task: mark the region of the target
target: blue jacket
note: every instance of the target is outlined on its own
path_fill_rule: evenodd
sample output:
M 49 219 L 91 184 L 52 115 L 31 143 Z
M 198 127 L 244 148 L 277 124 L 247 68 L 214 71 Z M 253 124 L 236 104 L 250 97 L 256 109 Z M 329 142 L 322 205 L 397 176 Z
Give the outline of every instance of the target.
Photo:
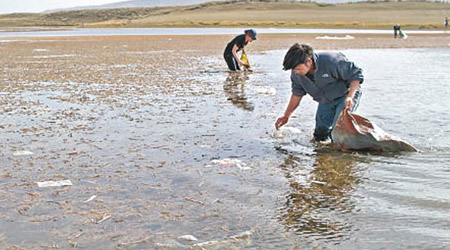
M 361 68 L 357 67 L 354 63 L 349 61 L 341 52 L 324 52 L 320 53 L 314 53 L 313 61 L 315 66 L 315 70 L 313 76 L 313 80 L 306 76 L 302 76 L 295 73 L 293 69 L 291 72 L 292 94 L 298 96 L 303 96 L 307 94 L 311 95 L 313 99 L 321 104 L 325 104 L 330 103 L 348 93 L 350 82 L 357 80 L 361 83 L 365 80 L 364 79 Z

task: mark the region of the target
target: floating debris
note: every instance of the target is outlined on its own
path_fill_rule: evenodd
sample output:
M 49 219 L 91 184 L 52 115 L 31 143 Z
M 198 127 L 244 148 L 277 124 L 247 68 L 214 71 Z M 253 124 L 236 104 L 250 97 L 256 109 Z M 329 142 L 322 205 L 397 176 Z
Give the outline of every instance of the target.
M 243 239 L 250 238 L 250 237 L 253 233 L 250 231 L 247 231 L 243 232 L 237 235 L 231 236 L 228 238 L 232 239 L 236 239 L 235 240 L 239 239 Z
M 273 133 L 272 137 L 276 139 L 293 138 L 297 137 L 302 133 L 298 128 L 290 127 L 283 127 L 278 130 L 277 130 Z
M 60 181 L 51 181 L 37 182 L 39 188 L 40 187 L 54 187 L 67 186 L 71 186 L 73 185 L 71 181 L 69 180 L 62 180 Z
M 97 196 L 96 195 L 92 195 L 90 198 L 84 201 L 83 202 L 83 203 L 87 203 L 94 200 Z
M 33 52 L 49 52 L 49 49 L 33 49 Z
M 234 243 L 241 240 L 247 239 L 251 237 L 252 233 L 251 231 L 246 231 L 237 235 L 231 236 L 226 240 L 219 240 L 221 241 L 216 240 L 199 243 L 193 245 L 192 248 L 197 249 L 203 249 L 206 247 L 211 247 L 224 244 Z
M 326 185 L 327 183 L 326 182 L 318 181 L 313 180 L 313 181 L 310 182 L 312 183 L 322 185 Z
M 167 240 L 164 242 L 156 243 L 156 246 L 163 248 L 174 249 L 188 249 L 188 247 L 184 245 L 183 245 L 178 242 L 174 240 Z
M 33 152 L 29 151 L 16 151 L 12 154 L 15 156 L 29 156 L 34 154 Z
M 112 215 L 110 215 L 104 214 L 103 218 L 95 223 L 98 224 L 99 224 L 103 222 L 112 217 Z
M 257 93 L 260 94 L 272 95 L 276 95 L 276 93 L 277 93 L 275 88 L 271 87 L 259 87 L 261 88 L 257 88 Z
M 350 40 L 355 39 L 355 37 L 348 35 L 347 35 L 343 37 L 333 36 L 325 36 L 317 37 L 314 39 L 319 40 Z
M 204 249 L 205 247 L 209 247 L 216 246 L 221 244 L 225 244 L 229 243 L 229 240 L 225 240 L 223 241 L 210 241 L 194 244 L 192 247 L 195 249 Z
M 245 163 L 244 164 L 241 160 L 233 158 L 225 158 L 221 160 L 215 160 L 211 161 L 212 165 L 218 165 L 222 167 L 236 167 L 240 169 L 241 170 L 250 170 L 251 168 L 252 167 L 248 167 Z M 210 164 L 209 166 L 211 166 Z
M 180 239 L 190 241 L 198 241 L 198 239 L 192 235 L 184 235 L 177 238 Z
M 185 197 L 185 200 L 200 204 L 200 205 L 204 205 L 204 202 L 200 201 L 194 199 L 189 197 Z
M 138 244 L 143 242 L 147 242 L 150 238 L 151 237 L 145 237 L 145 238 L 138 240 L 127 242 L 119 243 L 119 245 L 131 245 Z

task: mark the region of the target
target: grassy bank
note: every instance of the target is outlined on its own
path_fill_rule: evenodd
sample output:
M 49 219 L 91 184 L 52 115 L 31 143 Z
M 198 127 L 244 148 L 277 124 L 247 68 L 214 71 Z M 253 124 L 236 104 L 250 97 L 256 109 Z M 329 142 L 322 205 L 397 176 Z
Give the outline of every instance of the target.
M 329 4 L 290 2 L 215 2 L 205 4 L 177 7 L 153 8 L 125 8 L 119 9 L 63 11 L 51 13 L 33 14 L 12 14 L 0 16 L 0 26 L 72 26 L 95 27 L 200 27 L 204 26 L 213 27 L 247 26 L 260 27 L 309 27 L 364 28 L 389 28 L 397 22 L 411 29 L 438 29 L 443 27 L 443 19 L 450 14 L 450 4 L 446 3 L 418 2 L 379 2 L 373 3 L 369 2 L 342 4 Z

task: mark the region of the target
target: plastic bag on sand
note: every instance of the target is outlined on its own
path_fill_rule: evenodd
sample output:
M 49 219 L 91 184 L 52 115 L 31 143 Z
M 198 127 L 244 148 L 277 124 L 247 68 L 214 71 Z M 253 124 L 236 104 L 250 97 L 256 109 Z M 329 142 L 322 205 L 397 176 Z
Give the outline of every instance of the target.
M 212 165 L 218 165 L 222 167 L 236 167 L 241 170 L 247 170 L 252 169 L 245 164 L 241 160 L 233 158 L 226 158 L 219 160 L 215 160 L 211 161 Z
M 279 139 L 290 139 L 299 137 L 302 133 L 298 128 L 290 127 L 286 127 L 288 126 L 284 127 L 283 127 L 273 133 L 272 138 Z
M 34 154 L 34 153 L 30 151 L 26 151 L 24 150 L 22 151 L 16 151 L 12 154 L 15 156 L 29 156 Z
M 177 238 L 185 240 L 190 241 L 198 241 L 198 239 L 192 235 L 184 235 Z
M 37 182 L 39 188 L 40 187 L 56 187 L 67 186 L 71 186 L 73 185 L 71 181 L 69 180 L 62 180 L 60 181 L 51 181 Z
M 331 134 L 334 143 L 336 147 L 349 150 L 359 150 L 382 151 L 398 152 L 399 151 L 417 151 L 417 149 L 401 139 L 387 133 L 375 124 L 371 122 L 367 119 L 361 116 L 342 111 Z
M 317 37 L 314 39 L 319 40 L 350 40 L 354 39 L 354 37 L 349 35 L 347 35 L 343 37 L 333 36 L 325 36 Z

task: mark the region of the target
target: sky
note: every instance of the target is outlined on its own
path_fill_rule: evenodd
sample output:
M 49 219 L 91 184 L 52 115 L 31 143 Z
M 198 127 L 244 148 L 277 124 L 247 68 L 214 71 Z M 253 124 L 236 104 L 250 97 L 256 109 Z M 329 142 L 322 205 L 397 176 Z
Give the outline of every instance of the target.
M 125 1 L 123 0 L 0 0 L 0 14 L 10 13 L 15 12 L 41 12 L 47 10 L 62 8 L 67 8 L 79 6 L 97 5 L 102 4 Z

